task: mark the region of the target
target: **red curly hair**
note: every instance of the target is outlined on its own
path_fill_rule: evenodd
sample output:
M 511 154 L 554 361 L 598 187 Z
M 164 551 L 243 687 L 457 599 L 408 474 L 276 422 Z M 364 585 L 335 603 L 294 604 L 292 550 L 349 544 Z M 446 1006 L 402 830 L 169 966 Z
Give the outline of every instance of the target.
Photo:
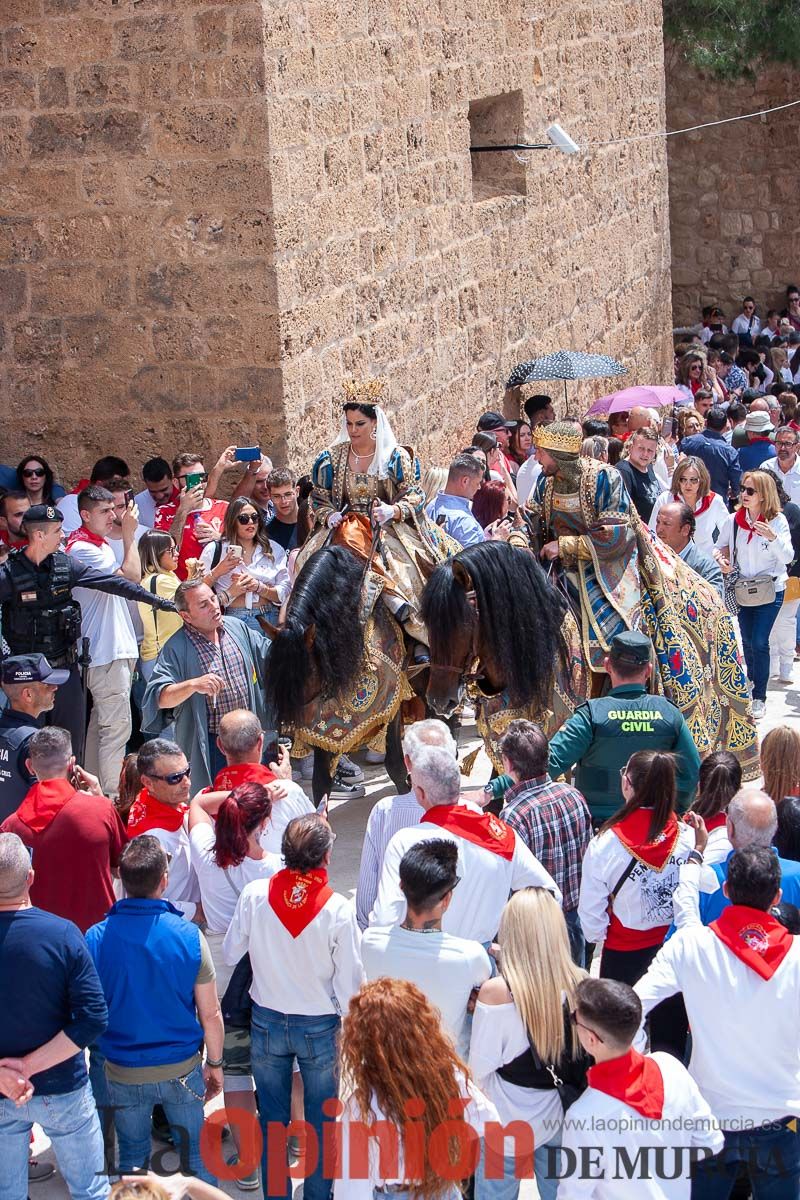
M 343 1020 L 340 1047 L 343 1088 L 353 1094 L 363 1121 L 371 1121 L 372 1103 L 377 1102 L 386 1119 L 397 1126 L 403 1144 L 406 1118 L 405 1105 L 409 1100 L 422 1101 L 425 1109 L 414 1125 L 423 1124 L 426 1147 L 434 1130 L 444 1122 L 463 1119 L 462 1092 L 458 1075 L 467 1080 L 470 1073 L 441 1027 L 440 1015 L 423 993 L 410 982 L 383 977 L 364 985 L 354 997 Z M 425 1177 L 407 1183 L 415 1200 L 441 1200 L 454 1185 L 435 1171 L 425 1154 Z M 451 1162 L 457 1162 L 456 1147 L 450 1146 Z M 457 1118 L 450 1107 L 453 1100 L 459 1105 Z

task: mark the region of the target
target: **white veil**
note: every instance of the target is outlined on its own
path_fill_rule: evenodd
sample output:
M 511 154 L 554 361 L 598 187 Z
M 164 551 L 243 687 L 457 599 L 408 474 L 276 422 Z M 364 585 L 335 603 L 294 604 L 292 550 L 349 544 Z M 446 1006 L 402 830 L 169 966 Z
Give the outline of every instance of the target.
M 371 476 L 376 475 L 380 478 L 386 478 L 388 471 L 389 461 L 397 445 L 397 441 L 385 412 L 380 405 L 375 405 L 377 421 L 376 430 L 375 453 L 367 472 Z M 339 445 L 349 441 L 346 425 L 346 417 L 343 411 L 340 432 L 332 445 Z

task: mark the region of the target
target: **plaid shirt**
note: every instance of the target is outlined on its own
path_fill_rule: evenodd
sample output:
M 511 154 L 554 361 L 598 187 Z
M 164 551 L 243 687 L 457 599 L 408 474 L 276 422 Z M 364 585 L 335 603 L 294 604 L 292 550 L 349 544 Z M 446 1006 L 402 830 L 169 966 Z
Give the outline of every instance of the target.
M 592 835 L 591 817 L 583 796 L 578 790 L 563 783 L 553 781 L 547 773 L 534 779 L 521 782 L 507 791 L 501 818 L 511 826 L 553 878 L 562 892 L 564 911 L 577 910 L 583 858 Z
M 218 643 L 213 643 L 185 622 L 183 629 L 197 652 L 204 673 L 217 675 L 224 680 L 224 686 L 215 699 L 206 695 L 208 728 L 211 735 L 217 735 L 222 716 L 235 710 L 249 707 L 248 665 L 243 654 L 232 637 L 228 636 L 223 623 L 218 632 Z

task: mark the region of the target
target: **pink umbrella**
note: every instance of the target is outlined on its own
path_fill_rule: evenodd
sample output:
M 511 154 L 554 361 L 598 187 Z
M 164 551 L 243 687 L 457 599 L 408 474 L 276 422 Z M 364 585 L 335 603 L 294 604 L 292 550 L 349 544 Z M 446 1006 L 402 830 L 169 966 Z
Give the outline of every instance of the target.
M 630 411 L 634 407 L 646 407 L 665 408 L 685 400 L 683 394 L 677 386 L 632 386 L 596 400 L 586 414 L 587 417 L 604 416 L 614 413 Z

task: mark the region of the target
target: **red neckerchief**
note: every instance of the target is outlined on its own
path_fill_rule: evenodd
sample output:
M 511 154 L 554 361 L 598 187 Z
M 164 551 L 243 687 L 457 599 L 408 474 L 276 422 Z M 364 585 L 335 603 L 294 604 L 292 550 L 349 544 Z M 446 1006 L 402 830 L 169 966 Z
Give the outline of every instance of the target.
M 735 522 L 739 528 L 748 533 L 748 544 L 752 539 L 754 532 L 753 526 L 744 508 L 738 508 L 735 513 Z
M 727 813 L 722 812 L 713 817 L 706 819 L 705 823 L 707 831 L 711 832 L 716 829 L 725 826 L 727 821 Z
M 462 804 L 438 805 L 426 811 L 420 821 L 433 824 L 491 852 L 508 861 L 513 859 L 515 843 L 514 833 L 511 827 L 494 815 L 475 811 Z
M 668 862 L 676 846 L 679 835 L 678 821 L 674 813 L 670 815 L 664 829 L 652 843 L 646 839 L 652 818 L 652 809 L 641 808 L 635 811 L 613 826 L 612 831 L 632 855 L 651 869 L 660 872 Z
M 90 486 L 90 480 L 85 478 L 80 480 L 76 486 L 71 490 L 70 494 L 78 495 L 84 490 Z
M 270 879 L 268 887 L 268 902 L 278 918 L 293 938 L 297 938 L 322 910 L 330 897 L 334 894 L 328 883 L 327 869 L 319 868 L 306 873 L 284 868 Z
M 16 814 L 32 831 L 39 833 L 46 829 L 63 808 L 78 792 L 67 779 L 53 779 L 36 783 L 30 788 Z
M 189 806 L 184 803 L 174 806 L 163 803 L 152 796 L 146 788 L 142 788 L 134 801 L 129 813 L 127 826 L 129 835 L 135 837 L 154 829 L 162 829 L 168 832 L 176 832 L 180 829 Z
M 23 548 L 28 544 L 26 539 L 16 540 L 12 540 L 10 532 L 4 529 L 0 529 L 0 541 L 10 549 L 18 549 Z
M 108 545 L 106 539 L 93 533 L 82 524 L 78 529 L 71 533 L 68 538 L 66 544 L 67 553 L 77 541 L 86 541 L 97 547 L 102 547 Z
M 631 1047 L 628 1053 L 618 1058 L 594 1065 L 587 1072 L 587 1080 L 590 1087 L 621 1101 L 649 1120 L 661 1120 L 664 1106 L 664 1086 L 662 1074 L 658 1065 L 651 1057 L 642 1055 Z
M 702 498 L 694 509 L 694 515 L 697 516 L 701 515 L 709 509 L 715 497 L 715 493 L 711 490 L 706 497 Z M 683 502 L 683 497 L 677 493 L 673 493 L 674 502 Z
M 764 979 L 770 979 L 782 962 L 792 945 L 794 937 L 784 926 L 767 912 L 747 906 L 733 904 L 726 908 L 709 927 L 734 955 Z
M 275 781 L 276 777 L 272 771 L 264 764 L 237 764 L 228 766 L 216 774 L 211 791 L 229 791 L 247 782 L 256 782 L 265 786 Z

